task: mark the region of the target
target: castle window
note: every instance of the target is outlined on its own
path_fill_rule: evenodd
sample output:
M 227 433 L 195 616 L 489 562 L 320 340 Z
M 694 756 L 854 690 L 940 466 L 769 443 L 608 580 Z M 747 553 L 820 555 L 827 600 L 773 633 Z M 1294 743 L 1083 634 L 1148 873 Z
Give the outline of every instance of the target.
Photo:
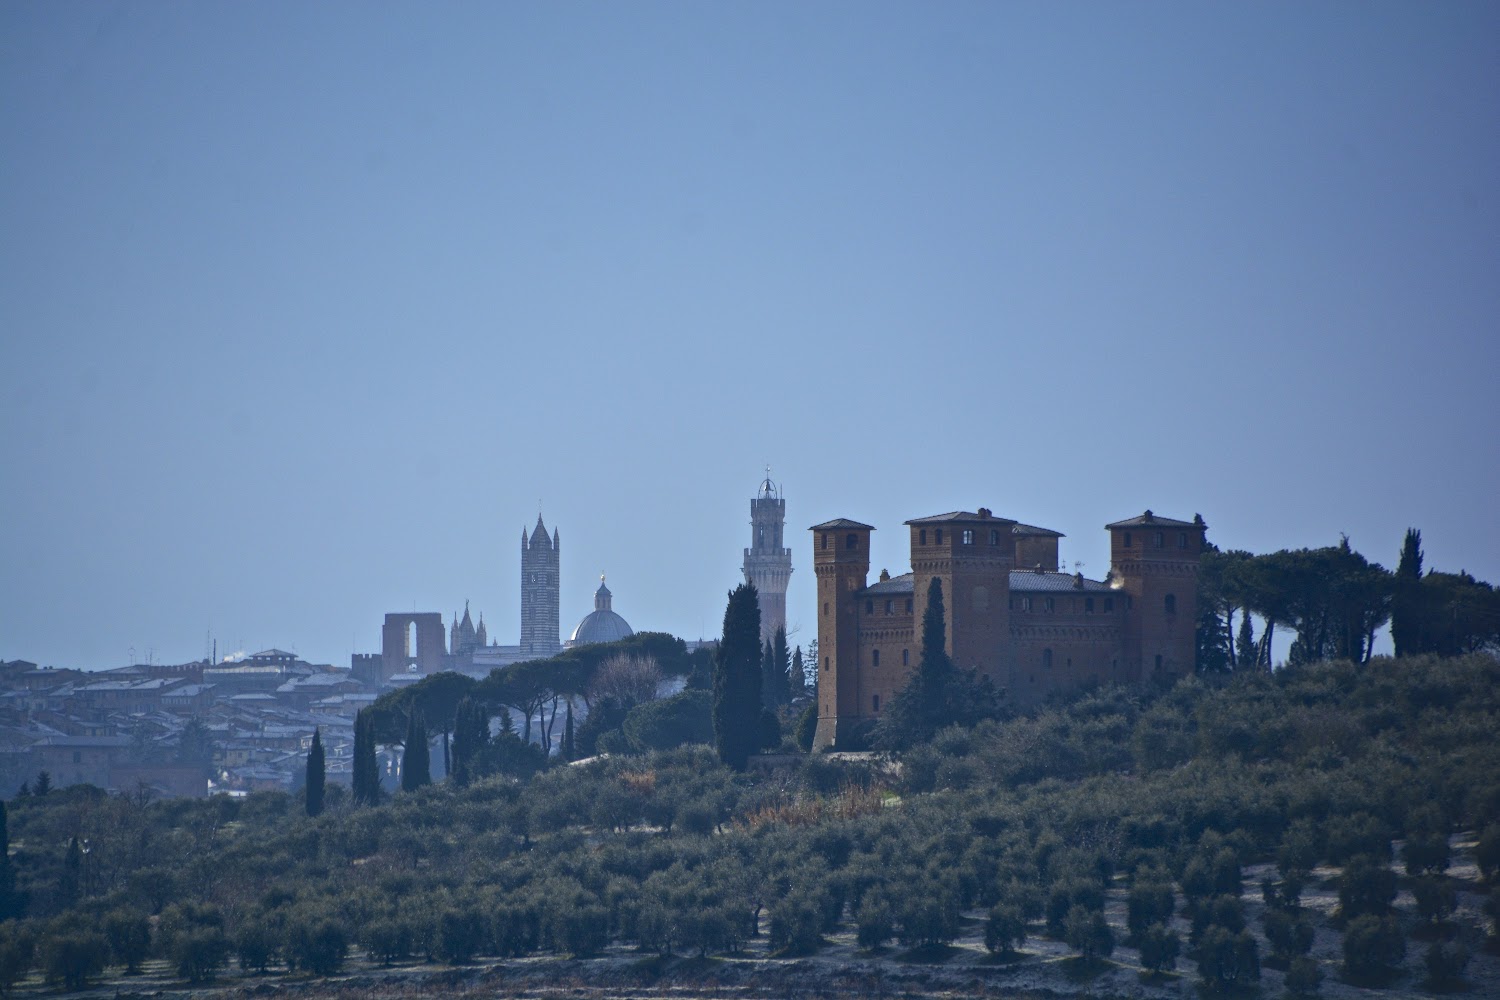
M 880 709 L 880 698 L 878 694 L 872 695 L 872 703 L 873 711 L 878 713 Z
M 995 546 L 999 544 L 1000 535 L 998 529 L 991 529 L 989 533 L 989 544 Z
M 872 651 L 872 666 L 877 668 L 880 664 L 880 652 L 878 649 Z
M 909 649 L 902 649 L 902 666 L 909 666 Z
M 1176 600 L 1174 594 L 1167 594 L 1164 598 L 1164 611 L 1168 614 L 1175 614 L 1176 610 Z
M 919 534 L 919 544 L 925 546 L 927 543 L 927 534 L 926 529 L 920 529 Z
M 1094 612 L 1095 608 L 1094 598 L 1090 597 L 1086 597 L 1084 600 L 1084 612 L 1090 614 Z
M 1164 535 L 1161 531 L 1154 534 L 1154 547 L 1159 549 L 1164 547 Z
M 1054 611 L 1054 599 L 1050 597 L 1044 598 L 1044 605 L 1045 611 L 1049 613 Z
M 1187 537 L 1185 532 L 1179 532 L 1177 539 L 1177 545 L 1178 549 L 1187 549 Z
M 1118 659 L 1112 659 L 1111 666 L 1112 671 L 1118 669 Z
M 828 602 L 824 602 L 823 607 L 823 615 L 826 616 L 829 614 L 829 606 Z
M 1043 649 L 1042 658 L 1042 667 L 1045 669 L 1049 669 L 1052 667 L 1053 653 L 1050 648 Z
M 1106 597 L 1104 600 L 1104 606 L 1103 610 L 1106 612 L 1112 612 L 1114 609 L 1114 601 L 1112 597 Z
M 935 529 L 935 544 L 942 545 L 943 541 L 943 533 L 942 529 Z
M 1158 653 L 1155 657 L 1155 670 L 1159 671 L 1162 669 L 1163 657 Z
M 907 598 L 905 605 L 905 610 L 907 614 L 911 614 L 913 611 L 913 601 L 911 598 Z
M 821 533 L 820 547 L 826 550 L 828 547 L 828 540 L 829 536 L 827 532 Z
M 854 533 L 849 533 L 846 537 L 846 549 L 855 549 L 857 546 L 857 535 Z
M 1029 597 L 1023 597 L 1020 599 L 1021 611 L 1028 611 L 1032 610 L 1032 599 Z
M 873 614 L 873 600 L 867 600 L 865 604 L 865 611 L 867 615 Z
M 1123 548 L 1132 548 L 1132 533 L 1127 531 L 1123 535 Z
M 823 666 L 824 670 L 830 669 L 830 656 L 825 655 L 823 659 Z
M 972 529 L 963 529 L 961 539 L 962 545 L 972 545 L 974 542 L 974 534 Z
M 886 599 L 884 607 L 884 614 L 889 615 L 893 614 L 894 602 L 890 599 Z

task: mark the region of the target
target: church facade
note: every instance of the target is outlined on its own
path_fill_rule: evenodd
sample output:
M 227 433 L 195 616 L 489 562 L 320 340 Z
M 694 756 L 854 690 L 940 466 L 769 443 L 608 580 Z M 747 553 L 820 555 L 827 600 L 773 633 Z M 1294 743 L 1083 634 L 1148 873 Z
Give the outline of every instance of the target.
M 1094 682 L 1138 682 L 1148 678 L 1182 676 L 1194 669 L 1197 574 L 1205 523 L 1160 517 L 1149 510 L 1137 517 L 1105 525 L 1111 539 L 1111 569 L 1102 582 L 1058 570 L 1058 532 L 999 517 L 982 507 L 978 512 L 961 511 L 909 520 L 911 572 L 894 577 L 883 571 L 874 583 L 869 582 L 871 525 L 843 518 L 813 526 L 813 560 L 818 596 L 818 719 L 815 748 L 854 745 L 917 666 L 922 618 L 932 580 L 942 582 L 947 650 L 956 665 L 990 679 L 1013 704 L 1034 704 L 1050 692 Z

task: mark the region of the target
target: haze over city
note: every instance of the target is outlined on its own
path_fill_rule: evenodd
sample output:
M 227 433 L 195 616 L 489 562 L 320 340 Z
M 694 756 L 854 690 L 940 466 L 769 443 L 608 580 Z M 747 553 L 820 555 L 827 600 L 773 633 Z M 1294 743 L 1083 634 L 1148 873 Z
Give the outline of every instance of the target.
M 1064 532 L 1060 560 L 1096 579 L 1109 567 L 1104 524 L 1142 512 L 1205 518 L 1216 545 L 1259 552 L 1339 541 L 1392 568 L 1407 526 L 1421 528 L 1428 566 L 1500 580 L 1497 309 L 1500 305 L 1500 64 L 1494 55 L 1500 12 L 1487 4 L 1027 5 L 276 5 L 6 4 L 0 14 L 0 415 L 0 654 L 62 667 L 107 668 L 149 656 L 162 663 L 278 645 L 319 663 L 377 650 L 385 612 L 476 610 L 500 643 L 517 640 L 519 536 L 541 513 L 561 533 L 563 631 L 589 611 L 601 571 L 635 629 L 714 637 L 749 540 L 748 503 L 768 465 L 787 496 L 793 642 L 815 633 L 808 525 L 842 516 L 875 524 L 872 567 L 906 570 L 903 519 L 978 507 Z

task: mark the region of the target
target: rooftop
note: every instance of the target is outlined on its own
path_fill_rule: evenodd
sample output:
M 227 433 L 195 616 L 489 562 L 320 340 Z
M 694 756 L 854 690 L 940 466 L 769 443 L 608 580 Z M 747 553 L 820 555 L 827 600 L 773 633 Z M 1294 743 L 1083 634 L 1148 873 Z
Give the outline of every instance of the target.
M 979 512 L 956 511 L 909 520 L 903 523 L 910 525 L 938 524 L 953 522 L 995 522 L 1011 524 L 1015 524 L 1014 520 L 995 516 L 988 508 L 980 508 Z
M 1156 515 L 1149 509 L 1136 517 L 1107 524 L 1106 529 L 1147 526 L 1151 526 L 1175 528 L 1196 528 L 1201 526 L 1197 522 L 1179 520 Z
M 815 525 L 808 529 L 813 531 L 824 530 L 853 529 L 876 530 L 873 526 L 844 518 L 839 518 Z

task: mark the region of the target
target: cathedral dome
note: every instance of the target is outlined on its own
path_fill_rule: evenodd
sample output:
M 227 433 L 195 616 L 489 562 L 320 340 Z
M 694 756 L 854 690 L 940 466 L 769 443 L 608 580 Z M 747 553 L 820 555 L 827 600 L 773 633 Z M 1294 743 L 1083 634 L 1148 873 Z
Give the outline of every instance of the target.
M 605 585 L 601 576 L 601 584 L 595 595 L 595 610 L 580 621 L 571 634 L 568 645 L 572 646 L 619 641 L 634 634 L 626 620 L 612 610 L 612 594 Z

